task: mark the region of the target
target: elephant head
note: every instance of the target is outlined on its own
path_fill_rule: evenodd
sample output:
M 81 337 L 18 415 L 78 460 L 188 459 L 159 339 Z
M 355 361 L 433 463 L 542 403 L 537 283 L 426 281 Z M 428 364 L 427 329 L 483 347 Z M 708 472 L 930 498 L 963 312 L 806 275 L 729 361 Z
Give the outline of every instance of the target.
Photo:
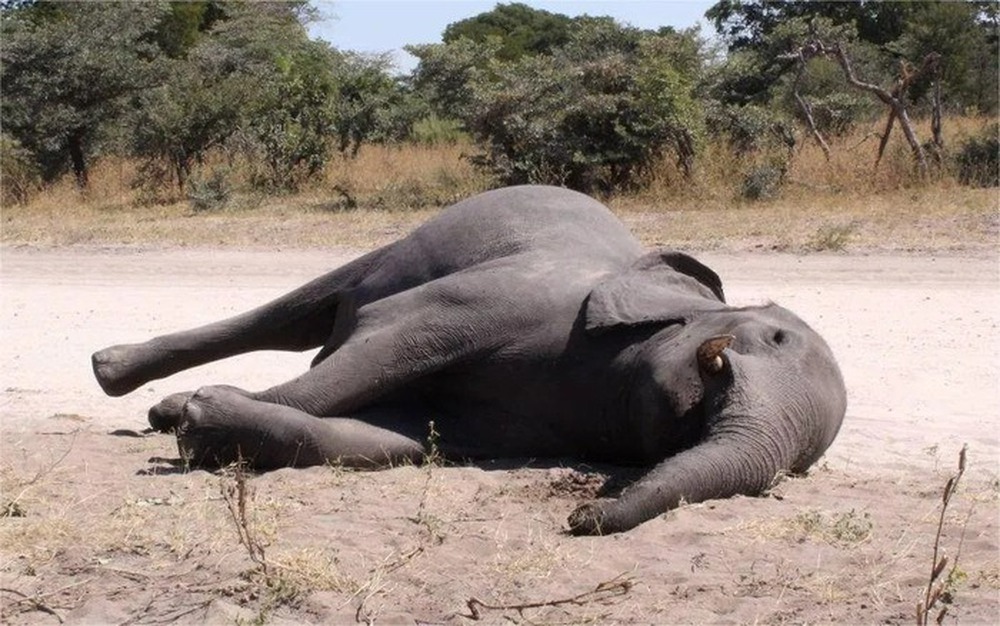
M 642 435 L 643 454 L 656 466 L 614 501 L 581 505 L 569 518 L 570 529 L 579 535 L 624 531 L 680 504 L 740 494 L 755 495 L 765 491 L 781 471 L 802 472 L 820 457 L 836 436 L 846 410 L 846 393 L 842 377 L 831 351 L 822 338 L 797 316 L 776 305 L 737 308 L 726 306 L 719 276 L 693 259 L 680 253 L 656 252 L 643 256 L 625 273 L 607 279 L 591 292 L 585 309 L 588 333 L 610 333 L 622 327 L 652 326 L 652 335 L 621 360 L 629 385 L 626 413 Z

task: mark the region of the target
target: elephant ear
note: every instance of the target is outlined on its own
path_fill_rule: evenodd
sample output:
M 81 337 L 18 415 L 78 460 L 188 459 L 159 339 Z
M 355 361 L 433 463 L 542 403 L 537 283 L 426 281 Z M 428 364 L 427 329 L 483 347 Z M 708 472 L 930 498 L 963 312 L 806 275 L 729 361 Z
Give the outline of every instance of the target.
M 643 255 L 622 273 L 607 277 L 592 290 L 586 302 L 586 327 L 588 331 L 598 331 L 615 327 L 657 323 L 683 322 L 693 313 L 724 308 L 725 299 L 720 278 L 714 271 L 688 255 L 671 250 L 658 250 Z

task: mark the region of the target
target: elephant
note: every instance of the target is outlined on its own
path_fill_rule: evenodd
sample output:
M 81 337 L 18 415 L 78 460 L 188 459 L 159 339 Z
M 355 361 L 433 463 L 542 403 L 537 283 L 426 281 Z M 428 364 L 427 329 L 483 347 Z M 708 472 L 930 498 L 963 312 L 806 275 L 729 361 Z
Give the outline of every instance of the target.
M 666 249 L 646 251 L 608 207 L 581 193 L 556 187 L 526 185 L 492 190 L 454 204 L 401 239 L 362 256 L 258 308 L 202 327 L 99 350 L 91 359 L 96 379 L 107 395 L 121 396 L 152 380 L 201 364 L 254 350 L 319 351 L 304 374 L 258 393 L 218 384 L 168 396 L 148 411 L 152 428 L 175 433 L 180 454 L 190 465 L 212 468 L 239 461 L 256 470 L 335 463 L 372 470 L 407 461 L 420 463 L 432 448 L 445 459 L 459 461 L 513 458 L 569 459 L 641 468 L 642 474 L 616 498 L 584 502 L 569 515 L 568 530 L 575 534 L 606 534 L 628 530 L 679 505 L 741 494 L 760 495 L 781 472 L 804 472 L 833 442 L 846 412 L 846 387 L 833 354 L 821 336 L 794 314 L 775 304 L 738 307 L 727 305 L 720 276 L 688 254 Z

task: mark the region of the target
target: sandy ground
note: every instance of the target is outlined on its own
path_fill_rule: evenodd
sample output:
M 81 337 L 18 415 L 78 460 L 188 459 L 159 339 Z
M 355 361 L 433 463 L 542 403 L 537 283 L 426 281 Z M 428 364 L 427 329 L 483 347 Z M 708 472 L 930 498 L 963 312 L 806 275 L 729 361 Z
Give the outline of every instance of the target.
M 477 618 L 484 623 L 911 623 L 928 581 L 944 483 L 956 470 L 959 448 L 968 443 L 968 468 L 946 516 L 940 544 L 950 560 L 943 574 L 945 623 L 996 623 L 1000 617 L 998 506 L 1000 458 L 1000 282 L 996 257 L 699 255 L 722 275 L 730 300 L 740 305 L 774 299 L 809 320 L 830 342 L 844 369 L 851 401 L 838 441 L 808 477 L 785 480 L 766 498 L 737 498 L 684 507 L 621 535 L 577 539 L 564 534 L 565 517 L 579 501 L 592 496 L 603 479 L 599 468 L 505 463 L 475 467 L 403 467 L 371 474 L 330 468 L 284 470 L 249 478 L 174 468 L 176 449 L 169 435 L 141 436 L 147 407 L 168 393 L 223 381 L 257 389 L 288 378 L 307 366 L 309 354 L 251 354 L 151 384 L 122 399 L 105 398 L 91 377 L 88 355 L 96 349 L 214 320 L 260 303 L 352 257 L 352 252 L 71 249 L 57 251 L 3 248 L 0 399 L 0 621 L 8 623 L 467 623 Z M 242 536 L 228 505 L 238 508 L 241 489 L 245 495 Z

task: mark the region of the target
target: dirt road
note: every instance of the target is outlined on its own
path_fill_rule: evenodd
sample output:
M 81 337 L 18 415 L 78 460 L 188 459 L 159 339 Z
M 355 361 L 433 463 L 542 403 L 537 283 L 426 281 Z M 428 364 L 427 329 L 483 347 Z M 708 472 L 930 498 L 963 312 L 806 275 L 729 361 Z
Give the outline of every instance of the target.
M 826 336 L 842 366 L 849 390 L 848 417 L 837 441 L 809 478 L 786 480 L 769 498 L 740 498 L 685 507 L 620 536 L 572 539 L 560 533 L 566 514 L 600 482 L 588 468 L 401 468 L 372 474 L 322 468 L 277 471 L 251 480 L 250 525 L 267 554 L 251 558 L 241 545 L 223 495 L 240 481 L 203 472 L 181 473 L 157 459 L 177 456 L 168 436 L 130 437 L 112 430 L 142 430 L 146 409 L 165 394 L 210 383 L 231 383 L 253 389 L 284 380 L 307 366 L 309 355 L 251 354 L 152 383 L 123 399 L 104 398 L 89 371 L 89 354 L 96 349 L 214 320 L 256 305 L 354 256 L 352 252 L 72 249 L 43 251 L 5 248 L 0 256 L 2 315 L 0 319 L 0 485 L 7 516 L 0 518 L 0 619 L 17 623 L 159 621 L 212 622 L 240 619 L 465 623 L 469 600 L 487 620 L 709 622 L 852 621 L 910 623 L 928 575 L 942 487 L 967 442 L 969 467 L 945 525 L 942 544 L 958 563 L 948 588 L 949 614 L 966 623 L 995 622 L 1000 610 L 1000 555 L 997 538 L 1000 449 L 1000 281 L 997 258 L 740 255 L 698 255 L 722 276 L 730 302 L 741 305 L 773 299 L 796 312 Z

